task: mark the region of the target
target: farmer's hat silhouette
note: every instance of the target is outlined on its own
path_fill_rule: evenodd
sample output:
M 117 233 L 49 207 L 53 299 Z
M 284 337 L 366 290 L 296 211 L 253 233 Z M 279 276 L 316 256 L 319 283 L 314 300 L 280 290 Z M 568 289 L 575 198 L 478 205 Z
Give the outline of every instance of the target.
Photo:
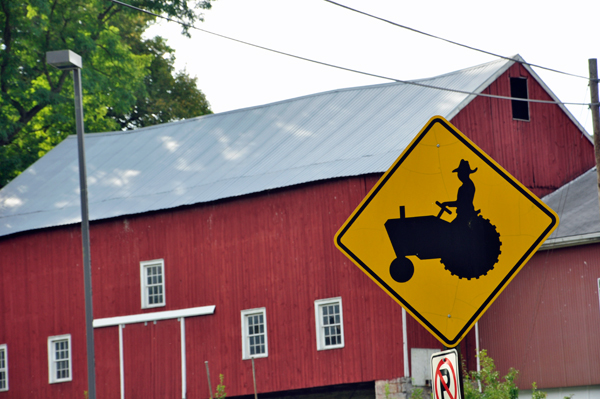
M 470 167 L 469 162 L 463 159 L 460 162 L 459 167 L 452 171 L 453 172 L 465 172 L 469 174 L 476 172 L 478 168 L 476 168 L 473 170 L 470 169 Z

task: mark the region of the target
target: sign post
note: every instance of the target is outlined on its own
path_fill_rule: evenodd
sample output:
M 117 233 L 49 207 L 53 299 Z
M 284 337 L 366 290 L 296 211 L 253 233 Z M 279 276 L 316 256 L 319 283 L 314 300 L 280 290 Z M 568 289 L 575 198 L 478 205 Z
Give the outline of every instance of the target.
M 447 347 L 454 348 L 557 226 L 558 218 L 554 212 L 444 118 L 437 116 L 430 120 L 359 205 L 335 236 L 335 245 L 376 283 Z

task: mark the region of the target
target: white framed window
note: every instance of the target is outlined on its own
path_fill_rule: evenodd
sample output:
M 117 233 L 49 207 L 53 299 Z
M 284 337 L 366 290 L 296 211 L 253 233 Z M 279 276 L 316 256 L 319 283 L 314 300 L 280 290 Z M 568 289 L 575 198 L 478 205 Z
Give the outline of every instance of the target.
M 65 335 L 48 337 L 48 350 L 49 372 L 49 383 L 58 383 L 72 380 L 71 339 L 70 333 Z
M 342 303 L 341 297 L 335 298 L 315 300 L 315 311 L 317 346 L 317 350 L 324 350 L 344 347 L 344 337 Z
M 0 392 L 7 391 L 9 390 L 8 381 L 8 353 L 6 344 L 1 344 L 0 347 Z
M 266 357 L 268 356 L 267 323 L 266 314 L 266 307 L 254 309 L 246 310 L 241 311 L 242 337 L 242 356 L 244 360 L 253 358 Z
M 158 260 L 144 261 L 140 262 L 141 284 L 141 301 L 143 309 L 157 307 L 161 307 L 166 305 L 165 292 L 165 280 L 164 259 L 156 259 Z

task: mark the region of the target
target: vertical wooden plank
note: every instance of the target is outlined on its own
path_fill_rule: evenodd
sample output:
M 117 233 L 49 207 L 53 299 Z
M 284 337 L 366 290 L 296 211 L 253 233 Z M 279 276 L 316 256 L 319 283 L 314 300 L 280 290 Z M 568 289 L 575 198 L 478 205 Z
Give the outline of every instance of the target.
M 94 330 L 95 340 L 96 378 L 97 396 L 100 398 L 120 398 L 120 381 L 119 358 L 119 336 L 118 332 L 119 326 L 96 329 Z
M 123 329 L 125 392 L 125 398 L 148 397 L 164 398 L 168 397 L 173 398 L 181 397 L 181 359 L 179 321 L 175 320 L 163 320 L 156 322 L 129 324 Z

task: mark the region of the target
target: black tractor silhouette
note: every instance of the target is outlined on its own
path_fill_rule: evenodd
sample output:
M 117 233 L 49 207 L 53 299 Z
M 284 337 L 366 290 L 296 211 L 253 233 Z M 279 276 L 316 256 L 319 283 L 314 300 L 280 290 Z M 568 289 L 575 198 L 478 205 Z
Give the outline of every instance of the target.
M 484 219 L 480 214 L 480 210 L 474 210 L 473 203 L 475 187 L 469 176 L 478 169 L 471 170 L 468 161 L 462 160 L 458 168 L 454 170 L 463 184 L 459 189 L 456 201 L 435 203 L 441 208 L 437 216 L 430 215 L 406 218 L 404 206 L 400 206 L 400 218 L 386 220 L 385 227 L 397 257 L 390 265 L 390 275 L 396 282 L 408 282 L 414 274 L 414 265 L 407 256 L 414 255 L 421 259 L 438 259 L 452 275 L 470 280 L 485 275 L 494 268 L 500 254 L 500 235 L 488 219 Z M 448 207 L 456 207 L 457 217 L 451 223 L 440 218 L 444 212 L 452 214 Z

